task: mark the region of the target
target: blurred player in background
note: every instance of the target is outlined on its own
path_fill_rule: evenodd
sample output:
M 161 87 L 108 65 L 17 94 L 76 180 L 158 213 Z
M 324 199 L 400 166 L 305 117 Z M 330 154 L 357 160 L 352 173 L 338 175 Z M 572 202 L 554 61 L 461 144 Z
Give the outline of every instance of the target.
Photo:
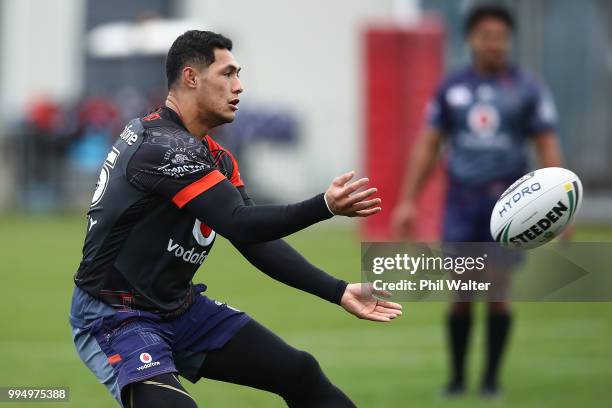
M 90 207 L 82 261 L 76 274 L 70 317 L 74 342 L 83 361 L 123 407 L 196 407 L 196 403 L 180 384 L 176 373 L 194 382 L 203 377 L 249 386 L 278 394 L 292 407 L 354 407 L 349 398 L 329 381 L 312 355 L 291 346 L 243 312 L 201 294 L 207 287 L 203 284 L 193 285 L 192 278 L 211 251 L 217 233 L 227 238 L 249 262 L 274 279 L 338 305 L 359 318 L 387 322 L 401 314 L 399 304 L 377 300 L 359 284 L 348 284 L 313 266 L 281 238 L 336 215 L 366 217 L 380 212 L 380 199 L 371 197 L 377 189 L 363 189 L 368 182 L 365 178 L 352 182 L 353 171 L 336 178 L 326 192 L 292 205 L 255 205 L 248 195 L 233 155 L 207 135 L 210 129 L 234 120 L 243 88 L 239 75 L 241 69 L 231 52 L 232 41 L 216 33 L 193 30 L 178 37 L 169 50 L 166 66 L 169 91 L 165 105 L 147 116 L 130 121 L 113 146 L 104 162 Z
M 491 242 L 489 224 L 491 212 L 498 197 L 511 183 L 527 172 L 526 144 L 534 144 L 541 167 L 562 166 L 562 155 L 555 131 L 556 113 L 554 104 L 547 89 L 509 61 L 511 41 L 515 25 L 513 17 L 506 8 L 496 5 L 477 5 L 469 13 L 465 22 L 464 32 L 472 54 L 472 65 L 451 74 L 443 81 L 430 105 L 428 113 L 428 127 L 415 146 L 410 160 L 407 164 L 401 201 L 396 208 L 392 218 L 395 230 L 405 237 L 416 217 L 416 198 L 437 162 L 443 141 L 448 146 L 448 160 L 447 169 L 449 184 L 445 208 L 442 237 L 445 242 Z M 499 394 L 498 372 L 511 327 L 511 313 L 508 301 L 490 301 L 488 305 L 487 345 L 486 360 L 480 391 L 483 396 L 495 396 Z M 472 302 L 451 302 L 448 324 L 451 376 L 444 393 L 449 396 L 463 395 L 466 386 L 465 369 L 466 353 L 472 320 Z

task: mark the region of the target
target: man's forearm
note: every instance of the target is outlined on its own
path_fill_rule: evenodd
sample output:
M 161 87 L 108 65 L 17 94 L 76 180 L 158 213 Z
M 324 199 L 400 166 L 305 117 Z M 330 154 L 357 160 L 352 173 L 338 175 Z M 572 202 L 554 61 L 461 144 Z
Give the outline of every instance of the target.
M 404 182 L 400 198 L 405 201 L 414 201 L 421 189 L 423 185 L 431 173 L 437 162 L 441 136 L 438 134 L 432 134 L 432 130 L 422 135 L 417 142 L 411 154 L 407 164 L 404 176 Z
M 560 145 L 554 132 L 547 132 L 535 136 L 534 138 L 536 150 L 541 167 L 563 167 L 564 163 L 563 156 Z
M 276 240 L 263 243 L 251 244 L 236 242 L 231 242 L 249 262 L 263 272 L 274 279 L 287 285 L 314 295 L 334 303 L 339 304 L 348 282 L 338 279 L 317 268 L 309 262 L 287 243 L 282 240 Z
M 327 208 L 322 194 L 295 204 L 285 205 L 268 205 L 254 206 L 246 205 L 239 191 L 227 181 L 223 181 L 189 202 L 185 208 L 220 234 L 233 241 L 242 242 L 263 242 L 281 238 L 305 228 L 315 223 L 329 218 L 333 216 Z

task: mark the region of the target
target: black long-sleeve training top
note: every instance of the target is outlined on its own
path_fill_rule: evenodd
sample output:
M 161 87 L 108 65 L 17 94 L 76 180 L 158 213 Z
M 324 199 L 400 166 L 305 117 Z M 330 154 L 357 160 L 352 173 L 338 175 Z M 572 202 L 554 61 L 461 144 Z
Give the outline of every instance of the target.
M 163 107 L 145 117 L 131 120 L 112 147 L 103 165 L 87 216 L 87 230 L 81 263 L 74 279 L 78 286 L 92 295 L 115 307 L 139 308 L 165 314 L 176 314 L 189 305 L 193 276 L 209 254 L 217 233 L 229 239 L 250 262 L 265 273 L 277 280 L 338 304 L 347 284 L 314 267 L 287 244 L 281 238 L 332 216 L 327 208 L 322 194 L 296 204 L 284 205 L 255 205 L 248 197 L 236 162 L 231 153 L 208 136 L 200 141 L 189 133 L 173 110 Z

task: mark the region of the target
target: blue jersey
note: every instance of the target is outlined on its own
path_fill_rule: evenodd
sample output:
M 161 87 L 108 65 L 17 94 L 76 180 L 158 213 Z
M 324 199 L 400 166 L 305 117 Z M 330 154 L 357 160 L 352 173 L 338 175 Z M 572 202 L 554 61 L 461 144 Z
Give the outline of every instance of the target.
M 485 77 L 478 74 L 471 68 L 465 69 L 452 74 L 442 83 L 429 107 L 428 118 L 429 125 L 443 133 L 448 141 L 448 170 L 451 183 L 471 187 L 479 187 L 501 181 L 510 183 L 524 174 L 527 166 L 526 141 L 534 135 L 554 129 L 556 122 L 556 110 L 549 92 L 532 78 L 517 68 L 511 67 L 498 75 Z

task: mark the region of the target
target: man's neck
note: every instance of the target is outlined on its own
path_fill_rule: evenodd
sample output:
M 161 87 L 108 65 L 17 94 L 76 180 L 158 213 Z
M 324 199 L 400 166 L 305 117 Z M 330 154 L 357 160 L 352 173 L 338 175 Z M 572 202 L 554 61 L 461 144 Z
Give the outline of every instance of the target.
M 474 61 L 473 67 L 474 71 L 478 74 L 482 76 L 495 76 L 506 71 L 508 67 L 507 63 L 498 66 L 494 66 L 482 64 Z
M 194 104 L 181 103 L 181 98 L 172 92 L 169 92 L 165 102 L 165 106 L 174 111 L 179 117 L 189 132 L 192 135 L 200 140 L 203 140 L 209 131 L 209 127 L 198 120 L 197 109 Z

